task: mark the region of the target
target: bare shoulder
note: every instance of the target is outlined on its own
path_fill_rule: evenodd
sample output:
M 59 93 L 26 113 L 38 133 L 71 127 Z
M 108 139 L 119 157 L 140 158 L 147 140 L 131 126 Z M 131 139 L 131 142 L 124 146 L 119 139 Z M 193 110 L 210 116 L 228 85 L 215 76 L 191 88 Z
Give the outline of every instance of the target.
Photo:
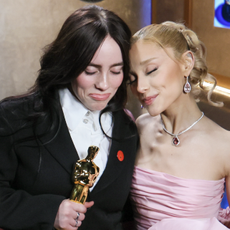
M 160 119 L 160 116 L 154 116 L 154 117 L 150 115 L 147 113 L 140 115 L 136 120 L 136 124 L 139 131 L 142 131 L 144 129 L 152 129 L 155 125 L 159 123 Z
M 223 177 L 230 176 L 230 163 L 229 165 L 230 159 L 230 131 L 223 128 L 217 124 L 213 122 L 214 123 L 210 122 L 210 135 L 211 137 L 209 141 L 210 148 L 215 152 L 213 153 L 216 158 L 214 158 L 215 160 L 215 164 L 217 167 L 218 163 L 216 162 L 219 162 L 221 166 L 221 170 L 222 174 Z
M 147 162 L 151 159 L 152 149 L 157 143 L 156 138 L 156 136 L 159 131 L 159 129 L 162 129 L 161 120 L 161 119 L 160 115 L 154 116 L 152 116 L 147 113 L 145 113 L 137 118 L 136 123 L 138 130 L 138 131 L 140 138 L 140 147 L 138 151 L 136 161 L 136 165 L 141 165 L 145 167 Z
M 206 129 L 207 135 L 210 137 L 208 138 L 210 141 L 210 145 L 216 146 L 220 151 L 219 150 L 219 154 L 223 153 L 229 155 L 230 158 L 230 131 L 223 128 L 210 119 L 206 117 Z
M 211 133 L 210 134 L 216 137 L 218 137 L 217 140 L 218 140 L 222 139 L 224 142 L 227 138 L 229 141 L 230 135 L 230 131 L 225 129 L 210 119 L 206 117 L 206 121 L 207 131 Z

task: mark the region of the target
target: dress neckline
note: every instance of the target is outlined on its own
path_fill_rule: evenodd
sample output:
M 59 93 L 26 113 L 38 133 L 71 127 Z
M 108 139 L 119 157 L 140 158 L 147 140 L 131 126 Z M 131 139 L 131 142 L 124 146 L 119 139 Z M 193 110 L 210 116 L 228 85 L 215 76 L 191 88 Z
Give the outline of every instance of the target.
M 204 183 L 202 182 L 209 183 L 219 183 L 225 181 L 225 178 L 224 178 L 217 180 L 213 180 L 197 179 L 184 178 L 176 176 L 175 176 L 171 174 L 159 171 L 157 171 L 150 169 L 146 169 L 135 165 L 134 168 L 140 171 L 147 173 L 149 173 L 163 176 L 167 178 L 172 178 L 176 180 L 190 181 L 199 182 Z

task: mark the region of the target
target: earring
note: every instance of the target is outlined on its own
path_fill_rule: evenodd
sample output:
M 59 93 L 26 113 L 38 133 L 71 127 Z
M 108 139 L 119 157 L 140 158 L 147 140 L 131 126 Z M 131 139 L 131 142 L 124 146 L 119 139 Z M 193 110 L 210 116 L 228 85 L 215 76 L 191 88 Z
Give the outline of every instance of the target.
M 145 106 L 141 105 L 141 109 L 145 108 L 143 107 Z
M 186 77 L 186 81 L 184 85 L 183 90 L 185 94 L 190 93 L 191 89 L 191 85 L 188 80 L 189 76 L 188 77 L 184 76 Z

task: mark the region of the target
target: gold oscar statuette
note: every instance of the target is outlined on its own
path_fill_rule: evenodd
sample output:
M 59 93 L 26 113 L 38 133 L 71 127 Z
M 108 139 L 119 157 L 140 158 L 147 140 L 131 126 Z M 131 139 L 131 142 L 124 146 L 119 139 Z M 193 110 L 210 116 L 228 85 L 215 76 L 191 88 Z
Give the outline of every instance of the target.
M 74 184 L 74 186 L 71 193 L 70 200 L 71 200 L 78 203 L 84 204 L 87 198 L 89 188 L 92 187 L 96 179 L 99 174 L 99 168 L 93 161 L 93 159 L 97 156 L 99 149 L 97 146 L 90 146 L 88 149 L 88 154 L 86 158 L 81 160 L 78 160 L 75 164 L 75 166 L 73 172 L 72 177 Z

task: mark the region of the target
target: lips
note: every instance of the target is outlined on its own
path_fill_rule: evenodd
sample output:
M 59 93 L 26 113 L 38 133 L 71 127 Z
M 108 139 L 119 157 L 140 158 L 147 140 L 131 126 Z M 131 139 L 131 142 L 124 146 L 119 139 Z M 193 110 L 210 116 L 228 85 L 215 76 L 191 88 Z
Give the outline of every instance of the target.
M 147 97 L 143 99 L 144 104 L 147 106 L 151 105 L 158 95 L 154 95 L 154 96 Z
M 105 93 L 107 94 L 90 94 L 89 96 L 93 99 L 99 101 L 103 101 L 107 100 L 110 96 L 110 93 Z

